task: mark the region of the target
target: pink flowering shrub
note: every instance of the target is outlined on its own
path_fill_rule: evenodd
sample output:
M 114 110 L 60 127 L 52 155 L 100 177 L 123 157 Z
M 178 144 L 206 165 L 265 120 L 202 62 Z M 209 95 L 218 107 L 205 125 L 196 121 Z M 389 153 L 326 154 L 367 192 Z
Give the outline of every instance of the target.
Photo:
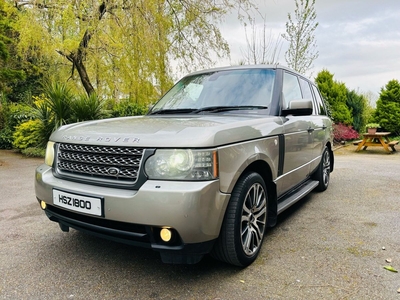
M 333 125 L 334 141 L 334 142 L 339 143 L 343 141 L 353 140 L 359 138 L 359 133 L 350 126 L 345 125 L 341 123 L 339 123 Z

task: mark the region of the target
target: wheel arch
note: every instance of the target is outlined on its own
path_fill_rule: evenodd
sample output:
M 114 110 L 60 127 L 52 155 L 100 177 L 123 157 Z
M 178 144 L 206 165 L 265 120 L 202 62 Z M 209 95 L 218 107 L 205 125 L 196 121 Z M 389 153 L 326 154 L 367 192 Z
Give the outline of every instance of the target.
M 266 161 L 258 160 L 253 162 L 244 169 L 239 178 L 243 176 L 248 173 L 253 172 L 258 173 L 263 179 L 266 185 L 267 192 L 268 198 L 268 208 L 267 223 L 268 227 L 274 227 L 277 221 L 277 196 L 276 185 L 273 180 L 272 171 L 270 167 Z
M 331 163 L 330 170 L 331 173 L 334 169 L 334 155 L 331 142 L 328 142 L 326 145 L 327 149 L 328 148 L 330 156 Z

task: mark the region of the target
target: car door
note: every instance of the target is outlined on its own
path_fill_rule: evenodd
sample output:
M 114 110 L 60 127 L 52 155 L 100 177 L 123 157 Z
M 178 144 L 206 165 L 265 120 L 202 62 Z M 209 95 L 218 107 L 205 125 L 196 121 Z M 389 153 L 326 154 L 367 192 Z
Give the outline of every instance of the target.
M 302 91 L 303 99 L 311 99 L 313 104 L 313 113 L 309 116 L 310 120 L 310 130 L 309 130 L 311 142 L 310 146 L 313 151 L 312 156 L 310 160 L 310 172 L 312 172 L 318 167 L 319 163 L 319 157 L 322 152 L 322 147 L 324 140 L 324 135 L 326 127 L 323 122 L 320 113 L 321 111 L 317 101 L 312 90 L 312 86 L 315 88 L 309 81 L 299 76 L 299 80 Z
M 330 137 L 330 125 L 331 121 L 327 115 L 327 111 L 321 96 L 316 86 L 315 85 L 311 85 L 313 91 L 315 102 L 314 100 L 315 107 L 313 110 L 313 114 L 312 116 L 314 120 L 313 122 L 315 127 L 314 134 L 314 156 L 318 158 L 315 163 L 311 166 L 313 171 L 318 165 L 320 160 L 319 158 L 322 154 L 327 141 Z
M 283 118 L 283 128 L 285 145 L 284 152 L 283 177 L 277 182 L 278 196 L 279 196 L 307 178 L 310 172 L 310 161 L 314 158 L 313 143 L 313 124 L 310 116 L 297 116 L 289 115 Z M 292 100 L 298 100 L 303 99 L 298 76 L 294 74 L 285 71 L 283 75 L 282 94 L 281 104 L 283 109 L 287 108 Z

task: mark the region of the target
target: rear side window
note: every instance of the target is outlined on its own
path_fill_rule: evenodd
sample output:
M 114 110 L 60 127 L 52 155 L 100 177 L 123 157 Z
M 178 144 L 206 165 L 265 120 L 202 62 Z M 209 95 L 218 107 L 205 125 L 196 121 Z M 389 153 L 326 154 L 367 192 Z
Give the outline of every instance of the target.
M 307 81 L 302 78 L 299 78 L 300 83 L 303 95 L 303 99 L 313 99 L 312 95 L 312 91 L 311 90 L 310 85 Z
M 288 104 L 293 100 L 298 100 L 303 98 L 302 95 L 298 79 L 298 77 L 292 74 L 284 72 L 283 85 L 282 92 L 283 100 L 283 108 L 288 108 Z
M 312 100 L 313 110 L 313 115 L 319 115 L 319 109 L 315 99 L 312 94 L 312 89 L 311 91 L 310 83 L 306 80 L 300 77 L 299 78 L 299 79 L 303 95 L 303 99 L 308 99 Z
M 317 106 L 316 109 L 316 114 L 323 115 L 327 115 L 326 110 L 326 108 L 323 101 L 321 96 L 320 95 L 319 90 L 315 87 L 317 86 L 312 85 L 312 86 L 314 93 L 316 101 Z

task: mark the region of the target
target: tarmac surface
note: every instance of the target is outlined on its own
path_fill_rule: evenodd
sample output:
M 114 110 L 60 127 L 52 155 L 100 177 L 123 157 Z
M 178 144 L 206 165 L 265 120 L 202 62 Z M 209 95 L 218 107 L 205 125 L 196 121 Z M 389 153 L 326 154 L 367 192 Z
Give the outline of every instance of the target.
M 57 224 L 49 221 L 40 208 L 34 193 L 34 170 L 43 160 L 23 157 L 11 151 L 0 150 L 0 299 L 219 299 L 400 299 L 400 274 L 386 270 L 384 266 L 390 266 L 400 271 L 400 152 L 388 154 L 378 149 L 369 149 L 355 154 L 353 145 L 335 150 L 335 167 L 328 190 L 322 193 L 312 193 L 280 216 L 276 227 L 268 230 L 259 258 L 250 266 L 244 269 L 231 266 L 206 257 L 197 265 L 168 265 L 161 262 L 159 254 L 150 250 L 128 246 L 90 236 L 71 229 L 69 233 L 62 233 Z

